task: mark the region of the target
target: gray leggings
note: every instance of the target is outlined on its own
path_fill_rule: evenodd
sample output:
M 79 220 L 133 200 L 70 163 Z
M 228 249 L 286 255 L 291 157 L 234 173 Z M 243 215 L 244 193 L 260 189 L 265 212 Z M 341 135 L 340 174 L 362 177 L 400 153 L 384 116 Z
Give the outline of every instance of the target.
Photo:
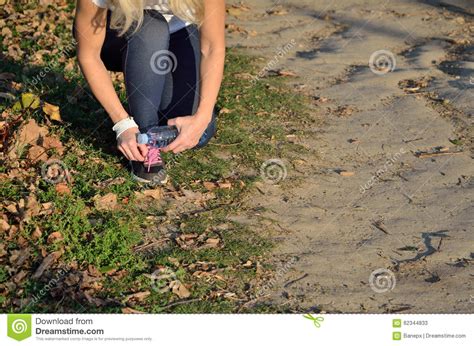
M 197 110 L 200 98 L 200 44 L 199 31 L 197 25 L 191 25 L 170 35 L 168 23 L 160 12 L 146 9 L 143 24 L 136 33 L 119 37 L 116 31 L 110 28 L 110 12 L 108 16 L 106 37 L 101 53 L 101 57 L 108 70 L 124 72 L 129 107 L 129 111 L 139 126 L 141 133 L 156 125 L 166 125 L 168 119 L 180 116 L 193 115 Z M 204 146 L 215 133 L 215 117 L 213 113 L 213 119 L 198 146 Z

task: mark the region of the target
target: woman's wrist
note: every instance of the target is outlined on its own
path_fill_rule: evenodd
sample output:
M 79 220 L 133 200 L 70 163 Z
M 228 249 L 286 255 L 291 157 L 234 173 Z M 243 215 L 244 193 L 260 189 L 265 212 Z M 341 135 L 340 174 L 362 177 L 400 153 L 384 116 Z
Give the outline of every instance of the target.
M 133 118 L 128 116 L 128 117 L 121 120 L 116 123 L 115 124 L 112 128 L 112 129 L 116 134 L 116 138 L 118 139 L 121 134 L 131 128 L 138 128 L 138 126 L 134 120 Z
M 199 108 L 195 114 L 193 115 L 198 119 L 204 121 L 210 122 L 212 118 L 214 107 L 210 108 Z

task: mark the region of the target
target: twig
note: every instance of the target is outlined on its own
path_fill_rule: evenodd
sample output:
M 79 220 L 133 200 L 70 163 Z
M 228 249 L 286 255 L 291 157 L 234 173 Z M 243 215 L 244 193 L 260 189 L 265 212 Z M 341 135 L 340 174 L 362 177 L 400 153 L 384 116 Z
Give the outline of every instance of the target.
M 437 247 L 437 251 L 439 252 L 444 238 L 440 238 L 440 239 L 439 243 Z
M 307 277 L 308 275 L 306 272 L 304 275 L 299 278 L 296 279 L 289 282 L 284 285 L 284 288 L 286 288 L 290 286 L 290 285 Z
M 459 151 L 457 152 L 444 152 L 426 153 L 422 153 L 414 154 L 419 158 L 427 158 L 439 156 L 448 155 L 452 155 L 459 154 L 463 153 L 463 151 Z
M 384 224 L 380 221 L 376 221 L 372 222 L 372 224 L 373 226 L 386 234 L 390 234 L 385 228 L 383 225 Z
M 420 137 L 418 138 L 417 138 L 409 140 L 403 140 L 404 143 L 408 143 L 416 141 L 421 140 L 424 138 Z

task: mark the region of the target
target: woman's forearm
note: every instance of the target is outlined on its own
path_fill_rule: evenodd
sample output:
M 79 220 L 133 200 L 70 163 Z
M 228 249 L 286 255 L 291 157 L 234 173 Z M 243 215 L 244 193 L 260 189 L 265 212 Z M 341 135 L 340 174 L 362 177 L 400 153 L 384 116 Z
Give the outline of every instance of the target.
M 114 88 L 111 78 L 100 57 L 88 56 L 84 57 L 79 54 L 78 60 L 82 71 L 94 95 L 109 115 L 112 121 L 115 123 L 127 117 L 128 115 L 121 102 Z
M 217 100 L 223 77 L 225 58 L 225 47 L 217 50 L 211 50 L 208 52 L 203 52 L 202 55 L 200 75 L 201 94 L 199 107 L 196 113 L 199 116 L 210 120 Z

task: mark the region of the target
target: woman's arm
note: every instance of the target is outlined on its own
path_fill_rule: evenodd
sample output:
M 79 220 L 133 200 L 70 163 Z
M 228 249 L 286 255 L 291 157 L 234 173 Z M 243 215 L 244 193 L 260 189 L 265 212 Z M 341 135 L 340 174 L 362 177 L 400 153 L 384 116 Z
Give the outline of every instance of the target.
M 172 119 L 167 123 L 170 125 L 176 125 L 180 131 L 180 136 L 164 150 L 177 153 L 195 146 L 206 129 L 211 119 L 221 85 L 223 77 L 225 57 L 225 0 L 204 0 L 205 9 L 204 14 L 204 21 L 200 29 L 201 54 L 200 79 L 200 86 L 201 92 L 200 103 L 197 112 L 191 116 Z
M 128 117 L 128 115 L 115 91 L 111 78 L 100 56 L 106 33 L 106 22 L 107 10 L 100 8 L 93 4 L 91 0 L 78 0 L 77 5 L 75 23 L 75 34 L 78 45 L 77 51 L 78 61 L 81 69 L 93 93 L 109 115 L 113 122 L 116 123 Z M 129 160 L 144 161 L 143 155 L 146 150 L 146 146 L 137 146 L 135 136 L 139 128 L 133 128 L 126 131 L 119 137 L 118 144 L 119 149 Z
M 205 19 L 203 24 L 200 29 L 201 52 L 202 56 L 200 73 L 201 79 L 201 95 L 200 104 L 196 116 L 205 118 L 209 121 L 215 106 L 223 77 L 225 57 L 225 12 L 225 0 L 205 0 Z

